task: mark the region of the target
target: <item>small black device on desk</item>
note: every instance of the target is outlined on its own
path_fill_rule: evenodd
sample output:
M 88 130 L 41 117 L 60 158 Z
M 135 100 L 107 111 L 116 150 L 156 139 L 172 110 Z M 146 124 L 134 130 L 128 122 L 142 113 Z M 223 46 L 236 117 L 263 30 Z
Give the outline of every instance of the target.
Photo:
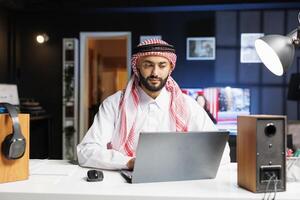
M 87 181 L 89 182 L 93 182 L 102 181 L 104 177 L 103 172 L 99 170 L 88 170 L 87 175 Z

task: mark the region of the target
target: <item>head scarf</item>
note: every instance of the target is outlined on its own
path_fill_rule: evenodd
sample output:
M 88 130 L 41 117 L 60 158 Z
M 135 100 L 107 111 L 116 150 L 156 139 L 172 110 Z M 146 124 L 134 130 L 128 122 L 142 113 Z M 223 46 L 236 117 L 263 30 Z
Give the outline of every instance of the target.
M 137 64 L 140 58 L 146 56 L 160 56 L 164 57 L 169 60 L 172 65 L 172 71 L 175 67 L 177 57 L 173 46 L 160 39 L 150 39 L 142 42 L 134 49 L 133 54 L 131 61 L 132 68 L 134 73 L 127 85 L 127 86 L 123 94 L 119 105 L 120 111 L 118 127 L 118 131 L 111 143 L 111 148 L 115 149 L 129 156 L 135 156 L 134 148 L 133 147 L 134 143 L 135 131 L 135 125 L 137 113 L 137 109 L 139 104 L 139 97 L 138 93 L 137 88 L 139 81 L 139 75 L 137 69 Z M 182 93 L 178 85 L 170 75 L 169 76 L 166 83 L 166 90 L 170 92 L 171 94 L 170 112 L 172 120 L 176 126 L 176 131 L 181 131 L 185 132 L 188 131 L 187 124 L 188 115 L 188 111 L 186 108 L 184 98 Z

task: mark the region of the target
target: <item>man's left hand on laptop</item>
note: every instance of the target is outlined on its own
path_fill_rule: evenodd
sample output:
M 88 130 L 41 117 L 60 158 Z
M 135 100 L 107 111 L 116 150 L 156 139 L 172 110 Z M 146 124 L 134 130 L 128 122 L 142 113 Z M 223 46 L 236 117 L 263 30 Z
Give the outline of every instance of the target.
M 127 166 L 129 170 L 133 170 L 135 161 L 135 158 L 133 158 L 129 160 L 127 164 Z

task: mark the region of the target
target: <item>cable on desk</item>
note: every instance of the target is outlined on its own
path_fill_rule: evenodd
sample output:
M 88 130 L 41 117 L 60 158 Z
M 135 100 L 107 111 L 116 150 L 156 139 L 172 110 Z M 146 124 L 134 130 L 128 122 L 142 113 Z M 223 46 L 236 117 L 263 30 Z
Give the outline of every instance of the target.
M 274 189 L 275 193 L 274 191 L 274 196 L 272 200 L 275 200 L 277 191 L 277 187 L 278 181 L 277 177 L 275 177 L 274 184 Z
M 268 191 L 269 189 L 270 184 L 274 178 L 274 180 L 276 179 L 277 181 L 277 178 L 275 174 L 273 173 L 271 177 L 269 173 L 269 177 L 271 178 L 269 178 L 266 188 L 264 195 L 262 199 L 263 200 L 269 200 L 270 198 L 270 196 L 272 192 L 272 190 L 270 190 L 270 192 Z M 274 194 L 273 200 L 275 200 L 277 187 L 277 182 L 276 185 L 274 181 L 275 196 Z M 267 199 L 265 199 L 267 193 L 269 193 L 268 195 Z

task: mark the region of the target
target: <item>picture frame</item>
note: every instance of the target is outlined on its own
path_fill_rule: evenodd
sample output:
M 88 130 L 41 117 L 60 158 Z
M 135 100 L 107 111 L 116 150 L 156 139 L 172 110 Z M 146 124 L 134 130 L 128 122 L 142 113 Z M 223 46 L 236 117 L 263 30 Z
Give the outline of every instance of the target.
M 264 36 L 264 33 L 242 33 L 241 36 L 241 41 L 240 58 L 240 62 L 243 63 L 261 63 L 261 61 L 255 49 L 255 45 L 254 44 L 256 39 L 257 39 Z
M 162 39 L 162 36 L 160 35 L 140 35 L 140 42 L 142 42 L 149 39 Z
M 13 84 L 0 84 L 0 102 L 5 102 L 9 103 L 13 105 L 18 105 L 20 104 L 20 100 L 19 99 L 17 85 Z
M 215 37 L 188 37 L 186 43 L 187 41 L 186 56 L 187 60 L 215 60 Z

